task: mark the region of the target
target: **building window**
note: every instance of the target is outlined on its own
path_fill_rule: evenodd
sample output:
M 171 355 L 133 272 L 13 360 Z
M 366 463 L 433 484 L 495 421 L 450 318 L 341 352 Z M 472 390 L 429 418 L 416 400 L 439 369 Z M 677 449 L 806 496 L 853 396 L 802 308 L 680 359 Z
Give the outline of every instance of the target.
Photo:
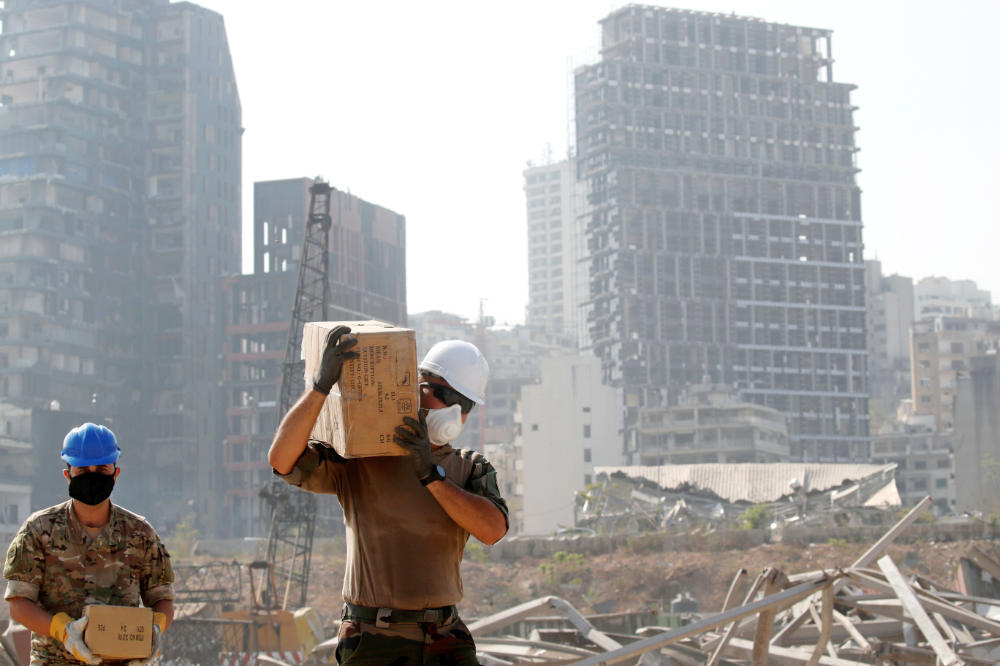
M 583 427 L 583 437 L 586 438 L 590 438 L 591 436 L 591 425 L 589 424 L 584 424 Z
M 938 488 L 946 488 L 947 486 L 947 479 L 941 478 L 935 480 L 935 487 Z
M 591 449 L 589 448 L 584 448 L 583 451 L 583 456 L 584 462 L 588 463 L 591 462 L 592 455 L 591 454 Z
M 591 485 L 592 483 L 592 475 L 588 474 L 584 474 L 584 483 L 585 487 Z
M 582 411 L 585 413 L 589 413 L 591 410 L 591 408 L 586 406 L 582 408 Z
M 923 470 L 927 468 L 926 461 L 915 461 L 914 465 L 914 469 L 917 470 Z
M 538 424 L 532 424 L 531 426 L 531 430 L 534 431 L 538 431 L 539 427 Z

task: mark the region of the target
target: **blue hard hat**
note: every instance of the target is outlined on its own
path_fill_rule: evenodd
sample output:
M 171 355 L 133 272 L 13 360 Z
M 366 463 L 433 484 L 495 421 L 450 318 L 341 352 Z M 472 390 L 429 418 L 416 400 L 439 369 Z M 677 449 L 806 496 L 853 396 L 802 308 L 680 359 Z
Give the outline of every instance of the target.
M 121 451 L 111 430 L 103 426 L 90 423 L 84 423 L 68 432 L 64 439 L 61 456 L 62 460 L 74 467 L 82 467 L 115 463 L 119 457 Z

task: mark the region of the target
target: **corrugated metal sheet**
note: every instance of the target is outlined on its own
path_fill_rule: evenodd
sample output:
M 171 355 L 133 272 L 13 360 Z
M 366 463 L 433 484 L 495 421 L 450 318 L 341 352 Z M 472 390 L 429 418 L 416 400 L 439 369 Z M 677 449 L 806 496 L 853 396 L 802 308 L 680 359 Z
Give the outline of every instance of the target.
M 901 506 L 902 501 L 895 483 L 889 483 L 865 502 L 865 506 L 870 507 L 896 507 Z
M 679 488 L 685 485 L 713 492 L 721 498 L 731 502 L 763 503 L 776 501 L 793 492 L 790 484 L 795 478 L 806 492 L 820 492 L 882 473 L 896 465 L 796 463 L 715 463 L 707 464 L 650 466 L 596 467 L 595 474 L 620 472 L 630 477 L 648 480 L 665 489 Z

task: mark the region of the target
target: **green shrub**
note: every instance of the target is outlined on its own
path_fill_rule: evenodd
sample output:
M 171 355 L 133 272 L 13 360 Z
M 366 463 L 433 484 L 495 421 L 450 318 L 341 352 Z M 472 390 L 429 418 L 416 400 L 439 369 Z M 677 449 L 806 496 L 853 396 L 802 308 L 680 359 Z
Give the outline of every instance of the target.
M 582 554 L 563 551 L 558 551 L 553 554 L 552 560 L 539 564 L 539 569 L 546 583 L 553 585 L 571 584 L 578 585 L 582 583 L 583 578 L 591 573 L 586 565 L 586 559 Z
M 482 545 L 474 541 L 470 540 L 467 543 L 465 550 L 465 557 L 472 561 L 485 564 L 489 561 L 489 557 Z
M 766 526 L 770 523 L 771 513 L 767 505 L 759 504 L 748 508 L 740 517 L 742 529 L 758 529 Z

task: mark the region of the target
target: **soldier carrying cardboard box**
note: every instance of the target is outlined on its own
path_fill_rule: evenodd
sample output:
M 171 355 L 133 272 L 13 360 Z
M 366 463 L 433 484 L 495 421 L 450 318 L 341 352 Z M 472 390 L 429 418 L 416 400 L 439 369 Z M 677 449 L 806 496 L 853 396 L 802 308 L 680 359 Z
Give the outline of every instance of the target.
M 166 629 L 173 617 L 173 573 L 169 556 L 153 527 L 142 517 L 110 503 L 110 495 L 121 470 L 117 464 L 121 450 L 112 431 L 103 426 L 86 423 L 69 431 L 64 440 L 61 456 L 67 467 L 63 470 L 71 500 L 37 512 L 28 517 L 10 544 L 3 573 L 8 582 L 6 595 L 11 617 L 32 631 L 31 664 L 102 664 L 102 659 L 92 653 L 82 638 L 89 619 L 83 612 L 86 605 L 139 606 L 140 602 L 153 611 L 152 659 L 156 653 L 159 634 Z M 130 666 L 148 663 L 147 659 L 131 660 Z
M 479 453 L 454 449 L 447 443 L 457 437 L 473 406 L 483 404 L 489 365 L 475 345 L 454 339 L 436 344 L 419 365 L 419 418 L 406 417 L 393 438 L 409 455 L 345 459 L 329 447 L 308 438 L 346 360 L 357 358 L 356 339 L 343 337 L 351 328 L 339 326 L 330 331 L 313 384 L 290 409 L 279 425 L 267 457 L 276 474 L 289 483 L 315 493 L 336 493 L 343 507 L 349 541 L 343 592 L 345 603 L 337 653 L 340 664 L 477 664 L 474 640 L 454 608 L 462 597 L 461 560 L 470 533 L 485 544 L 495 544 L 508 530 L 507 506 L 498 489 L 495 468 Z

